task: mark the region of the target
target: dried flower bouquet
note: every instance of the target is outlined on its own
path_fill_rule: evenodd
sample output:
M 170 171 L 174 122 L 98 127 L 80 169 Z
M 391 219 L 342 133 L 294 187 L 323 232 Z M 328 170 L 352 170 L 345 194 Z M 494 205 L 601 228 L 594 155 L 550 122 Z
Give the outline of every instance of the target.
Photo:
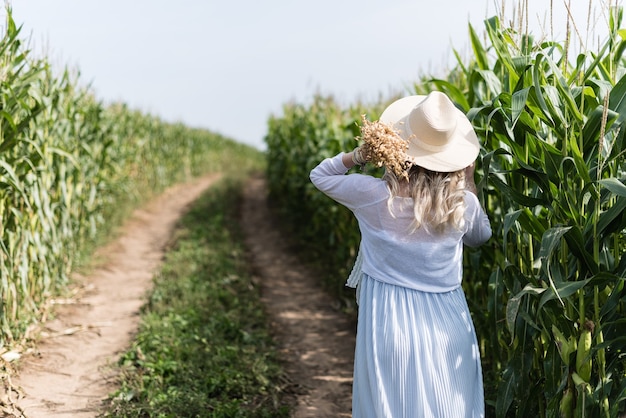
M 367 120 L 365 115 L 361 115 L 362 123 L 360 129 L 361 135 L 355 139 L 362 141 L 361 150 L 366 160 L 378 167 L 384 166 L 387 169 L 393 171 L 398 178 L 408 178 L 407 172 L 411 165 L 409 161 L 406 152 L 408 148 L 408 142 L 401 138 L 397 131 L 391 126 L 380 121 L 371 121 Z

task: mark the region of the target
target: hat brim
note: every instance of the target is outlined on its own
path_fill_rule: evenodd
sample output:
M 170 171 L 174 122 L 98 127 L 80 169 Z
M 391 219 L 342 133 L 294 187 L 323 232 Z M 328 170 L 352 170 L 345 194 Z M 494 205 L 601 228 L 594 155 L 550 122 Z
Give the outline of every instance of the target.
M 478 157 L 480 150 L 480 144 L 471 123 L 463 112 L 455 107 L 457 122 L 456 127 L 452 135 L 450 144 L 443 150 L 435 152 L 424 149 L 405 138 L 409 143 L 407 154 L 410 160 L 415 164 L 432 171 L 447 172 L 457 171 L 468 167 Z M 415 95 L 402 98 L 390 104 L 382 113 L 379 120 L 392 126 L 399 131 L 402 137 L 405 128 L 398 124 L 405 119 L 417 105 L 423 101 L 427 96 L 423 95 Z

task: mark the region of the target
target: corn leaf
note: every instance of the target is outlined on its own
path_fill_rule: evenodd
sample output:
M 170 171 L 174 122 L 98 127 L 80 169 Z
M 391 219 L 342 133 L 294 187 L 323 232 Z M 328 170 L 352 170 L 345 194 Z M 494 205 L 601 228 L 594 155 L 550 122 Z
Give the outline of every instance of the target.
M 624 75 L 617 83 L 611 91 L 609 101 L 609 108 L 618 114 L 618 123 L 622 123 L 626 117 L 626 75 Z
M 485 70 L 489 69 L 488 57 L 486 51 L 483 47 L 480 39 L 477 35 L 472 25 L 470 23 L 469 28 L 469 32 L 471 43 L 472 48 L 477 65 L 480 70 Z
M 618 196 L 626 197 L 626 185 L 617 178 L 610 178 L 608 179 L 602 179 L 598 182 L 607 189 L 614 194 Z
M 509 299 L 506 306 L 506 321 L 507 327 L 513 338 L 515 333 L 515 323 L 517 319 L 521 302 L 524 296 L 529 295 L 540 295 L 546 291 L 546 288 L 540 288 L 530 285 L 526 285 L 520 292 L 510 298 Z
M 573 295 L 589 283 L 590 279 L 582 280 L 570 282 L 558 282 L 556 283 L 544 292 L 537 307 L 537 310 L 541 310 L 545 304 L 552 300 L 558 299 L 562 304 L 564 304 L 563 300 Z

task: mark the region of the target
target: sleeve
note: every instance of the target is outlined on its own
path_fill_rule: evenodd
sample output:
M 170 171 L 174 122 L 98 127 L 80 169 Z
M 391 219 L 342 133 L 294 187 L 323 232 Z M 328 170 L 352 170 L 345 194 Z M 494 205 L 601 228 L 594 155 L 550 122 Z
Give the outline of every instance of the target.
M 329 197 L 352 210 L 353 210 L 365 204 L 372 198 L 367 195 L 378 186 L 379 180 L 367 175 L 357 174 L 352 174 L 346 175 L 348 170 L 342 162 L 343 152 L 333 157 L 325 159 L 310 172 L 310 179 L 314 186 Z
M 468 223 L 468 228 L 463 238 L 464 244 L 472 247 L 476 247 L 487 242 L 492 235 L 492 231 L 489 219 L 480 204 L 475 194 L 467 192 L 466 195 L 467 210 L 466 211 L 466 220 Z

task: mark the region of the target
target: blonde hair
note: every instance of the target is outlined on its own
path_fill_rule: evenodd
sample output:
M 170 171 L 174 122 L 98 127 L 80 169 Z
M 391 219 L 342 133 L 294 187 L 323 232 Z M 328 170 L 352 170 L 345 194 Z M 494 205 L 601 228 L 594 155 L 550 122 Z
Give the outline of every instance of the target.
M 413 199 L 413 207 L 414 219 L 412 225 L 413 231 L 423 227 L 430 231 L 441 233 L 450 228 L 461 230 L 464 226 L 465 203 L 464 199 L 465 191 L 465 171 L 461 170 L 449 173 L 433 171 L 414 165 L 408 171 L 408 186 L 410 195 Z M 386 170 L 383 178 L 387 183 L 390 190 L 390 196 L 388 200 L 388 207 L 393 216 L 392 205 L 394 197 L 398 196 L 401 186 L 400 182 L 406 183 L 407 179 L 400 179 L 390 170 Z

